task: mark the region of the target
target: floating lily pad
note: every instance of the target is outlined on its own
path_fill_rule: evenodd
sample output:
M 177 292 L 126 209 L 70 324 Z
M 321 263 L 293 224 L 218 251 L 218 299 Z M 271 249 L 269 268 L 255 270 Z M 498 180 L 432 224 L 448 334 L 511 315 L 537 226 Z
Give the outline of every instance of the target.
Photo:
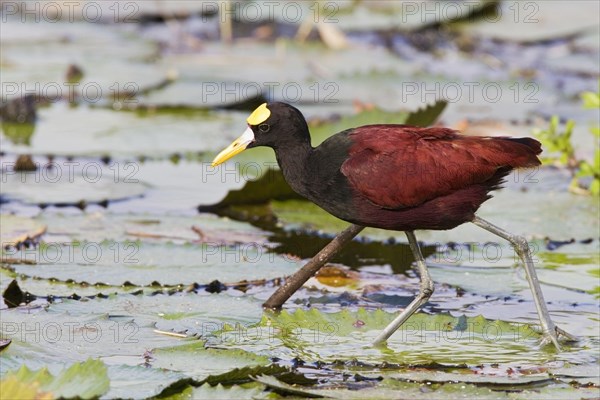
M 199 204 L 214 204 L 227 195 L 228 191 L 238 189 L 244 185 L 248 180 L 254 180 L 256 171 L 263 171 L 263 165 L 256 162 L 235 166 L 230 165 L 223 168 L 212 167 L 209 161 L 217 152 L 213 153 L 207 153 L 201 158 L 204 162 L 182 160 L 176 163 L 166 160 L 147 161 L 133 164 L 116 162 L 115 167 L 119 169 L 121 176 L 139 180 L 153 185 L 145 194 L 143 198 L 137 198 L 124 202 L 115 203 L 110 205 L 110 210 L 116 213 L 153 213 L 160 214 L 169 213 L 173 214 L 194 213 Z M 235 133 L 228 139 L 225 134 L 220 140 L 233 140 Z
M 55 212 L 44 212 L 32 220 L 49 226 L 49 236 L 46 243 L 59 242 L 74 242 L 133 241 L 137 240 L 157 244 L 220 243 L 232 245 L 244 243 L 267 241 L 268 234 L 250 225 L 209 214 L 187 215 L 183 216 L 171 215 L 158 215 L 146 213 L 125 213 L 121 214 L 89 211 L 75 214 Z
M 102 165 L 98 162 L 85 165 L 84 170 L 78 171 L 71 169 L 69 173 L 58 164 L 48 165 L 41 171 L 29 172 L 15 172 L 3 177 L 3 192 L 7 199 L 20 201 L 29 204 L 48 205 L 52 204 L 61 205 L 73 205 L 106 202 L 140 196 L 147 190 L 147 185 L 138 181 L 130 182 L 110 176 L 102 175 Z
M 10 267 L 5 264 L 0 269 L 0 292 L 4 292 L 14 280 L 17 282 L 20 289 L 27 296 L 25 300 L 37 299 L 44 300 L 60 301 L 60 299 L 75 298 L 73 299 L 84 298 L 104 297 L 110 294 L 139 292 L 140 288 L 133 286 L 122 286 L 108 287 L 105 285 L 93 285 L 79 284 L 71 280 L 63 282 L 55 280 L 49 281 L 45 279 L 29 279 L 15 273 Z M 147 292 L 153 292 L 157 289 L 148 289 Z M 6 297 L 3 302 L 6 303 Z M 4 260 L 5 263 L 9 260 Z
M 207 214 L 192 217 L 158 216 L 143 214 L 107 214 L 95 212 L 63 215 L 46 212 L 31 220 L 19 217 L 8 217 L 18 223 L 22 220 L 34 226 L 50 226 L 48 237 L 38 248 L 9 249 L 3 250 L 3 259 L 16 265 L 39 264 L 60 270 L 61 261 L 75 260 L 74 255 L 78 253 L 85 258 L 101 256 L 96 250 L 104 254 L 102 263 L 98 258 L 97 268 L 105 262 L 113 265 L 115 261 L 109 253 L 122 261 L 135 259 L 139 243 L 170 247 L 192 248 L 196 246 L 215 253 L 215 268 L 219 265 L 220 259 L 217 253 L 223 254 L 227 253 L 233 267 L 242 261 L 242 255 L 251 253 L 251 246 L 263 243 L 262 256 L 266 266 L 279 259 L 282 263 L 280 267 L 285 268 L 287 257 L 267 253 L 271 247 L 267 234 L 252 226 Z M 0 290 L 4 290 L 13 279 L 17 279 L 22 290 L 38 296 L 92 296 L 117 292 L 121 293 L 140 290 L 133 286 L 121 286 L 127 278 L 110 281 L 114 286 L 90 285 L 88 279 L 82 275 L 72 276 L 68 273 L 57 275 L 49 282 L 46 278 L 27 279 L 27 275 L 20 275 L 9 268 L 0 272 Z M 168 279 L 163 282 L 163 276 L 159 273 L 153 278 L 149 276 L 146 285 L 155 280 L 163 284 L 179 284 L 196 274 L 180 276 L 181 282 L 175 282 Z M 205 281 L 199 271 L 196 281 L 207 284 L 219 277 L 207 275 Z M 252 278 L 244 275 L 230 276 L 236 281 Z M 138 266 L 123 262 L 133 268 L 130 277 L 135 277 Z M 259 273 L 265 272 L 265 268 L 259 267 L 253 270 Z M 203 263 L 200 257 L 195 268 Z M 74 270 L 86 271 L 73 265 Z M 7 222 L 3 227 L 9 228 L 11 224 Z M 239 255 L 236 263 L 236 251 Z M 289 268 L 295 268 L 293 262 Z M 133 282 L 141 282 L 136 278 Z
M 243 82 L 199 82 L 195 80 L 178 80 L 159 90 L 154 90 L 146 95 L 140 96 L 138 100 L 140 105 L 144 107 L 169 108 L 178 108 L 176 107 L 199 109 L 211 109 L 226 106 L 230 107 L 248 102 L 249 108 L 254 108 L 250 106 L 254 103 L 254 107 L 266 101 L 265 98 L 266 91 L 257 85 Z
M 256 6 L 252 3 L 240 5 L 237 14 L 240 20 L 250 22 L 262 21 L 273 18 L 280 22 L 289 24 L 314 21 L 315 24 L 326 25 L 334 25 L 348 31 L 383 30 L 389 30 L 414 31 L 431 25 L 472 18 L 483 8 L 496 1 L 457 1 L 449 5 L 427 0 L 419 3 L 407 1 L 374 1 L 366 2 L 332 1 L 317 4 L 308 2 L 294 3 L 292 7 L 284 4 L 273 5 L 271 8 Z
M 37 398 L 60 398 L 71 399 L 76 398 L 87 399 L 96 398 L 107 392 L 109 385 L 106 367 L 102 361 L 89 359 L 85 362 L 74 364 L 55 377 L 46 369 L 33 371 L 23 365 L 17 372 L 10 372 L 2 378 L 3 394 L 7 398 L 27 398 L 33 394 Z M 75 380 L 78 385 L 72 385 Z
M 0 234 L 2 250 L 8 246 L 10 247 L 15 246 L 29 240 L 36 239 L 46 232 L 46 225 L 40 222 L 30 218 L 7 214 L 0 214 Z
M 147 286 L 155 282 L 167 285 L 189 285 L 195 283 L 208 283 L 216 280 L 227 283 L 238 282 L 241 278 L 250 280 L 278 278 L 294 273 L 299 261 L 269 253 L 269 243 L 243 243 L 235 245 L 223 245 L 218 242 L 182 245 L 166 244 L 154 244 L 138 241 L 124 242 L 104 241 L 102 242 L 73 242 L 62 245 L 58 243 L 41 243 L 36 252 L 37 265 L 16 264 L 12 266 L 16 273 L 33 278 L 56 279 L 63 281 L 72 280 L 77 283 L 100 284 L 116 286 L 127 283 L 139 286 Z
M 182 154 L 203 152 L 208 150 L 215 151 L 227 145 L 229 139 L 236 135 L 245 124 L 246 113 L 199 113 L 183 116 L 175 114 L 119 112 L 103 109 L 96 109 L 85 107 L 70 108 L 67 104 L 60 103 L 39 111 L 40 121 L 37 125 L 29 146 L 13 144 L 4 137 L 1 143 L 5 152 L 23 154 L 36 154 L 62 156 L 108 156 L 120 158 L 131 158 L 140 156 L 166 158 L 176 153 Z
M 224 386 L 221 384 L 214 386 L 206 383 L 199 387 L 188 386 L 184 389 L 180 391 L 180 396 L 183 398 L 187 397 L 192 398 L 205 399 L 234 399 L 245 400 L 266 399 L 270 398 L 271 394 L 264 391 L 265 386 L 259 383 L 253 383 L 240 385 Z M 167 398 L 171 399 L 175 399 L 179 398 L 174 396 Z M 166 398 L 162 396 L 158 398 Z
M 108 365 L 108 376 L 110 380 L 110 389 L 105 395 L 106 398 L 144 398 L 155 396 L 162 392 L 166 387 L 175 382 L 185 379 L 185 375 L 180 372 L 166 369 L 151 368 L 149 365 L 138 365 L 134 366 L 126 365 Z
M 272 376 L 257 376 L 256 381 L 264 384 L 273 390 L 279 393 L 305 398 L 364 399 L 403 398 L 423 399 L 442 398 L 512 399 L 523 396 L 536 399 L 559 398 L 566 398 L 593 395 L 595 388 L 574 388 L 564 383 L 560 386 L 552 385 L 540 389 L 535 384 L 511 387 L 510 394 L 500 391 L 501 385 L 491 385 L 494 389 L 487 387 L 462 382 L 456 383 L 459 379 L 447 383 L 425 382 L 408 382 L 391 379 L 386 379 L 376 384 L 360 387 L 350 391 L 334 387 L 324 388 L 308 388 L 287 384 Z
M 345 311 L 328 313 L 312 309 L 308 311 L 296 310 L 293 314 L 284 311 L 276 315 L 267 315 L 254 329 L 248 329 L 247 336 L 254 340 L 243 343 L 226 341 L 231 346 L 268 355 L 267 349 L 275 342 L 280 354 L 285 354 L 289 357 L 300 357 L 307 361 L 337 362 L 355 360 L 360 363 L 372 363 L 419 364 L 438 363 L 448 365 L 477 365 L 482 362 L 497 363 L 519 362 L 525 357 L 532 362 L 545 363 L 548 354 L 538 347 L 539 335 L 528 326 L 511 324 L 505 322 L 487 320 L 482 317 L 453 317 L 447 314 L 426 315 L 422 313 L 414 315 L 389 339 L 385 348 L 372 347 L 370 343 L 378 332 L 390 322 L 394 316 L 380 310 L 370 311 L 360 309 L 356 312 Z M 575 347 L 557 355 L 558 359 L 573 361 L 580 357 L 587 359 L 592 356 L 591 350 Z M 275 334 L 268 335 L 271 345 L 267 348 L 264 335 L 267 329 Z M 227 339 L 226 330 L 221 337 Z
M 47 312 L 34 307 L 3 310 L 3 335 L 14 342 L 1 353 L 2 361 L 2 372 L 17 368 L 23 363 L 31 368 L 37 368 L 45 363 L 53 365 L 59 360 L 63 362 L 74 362 L 83 361 L 89 357 L 101 357 L 111 365 L 136 365 L 144 363 L 144 352 L 159 348 L 190 344 L 191 338 L 184 339 L 186 331 L 190 331 L 189 335 L 212 336 L 226 323 L 239 323 L 246 326 L 259 320 L 262 312 L 259 301 L 249 296 L 236 297 L 225 294 L 203 295 L 189 293 L 176 295 L 136 296 L 131 295 L 113 296 L 107 299 L 92 299 L 84 301 L 67 300 L 50 305 Z M 39 329 L 36 336 L 26 336 L 22 330 L 26 327 Z M 171 319 L 168 314 L 182 312 L 179 319 Z M 79 347 L 86 344 L 86 352 L 81 352 Z M 191 371 L 196 367 L 189 365 L 184 370 Z M 177 337 L 169 332 L 184 333 Z
M 337 82 L 340 77 L 363 73 L 382 72 L 393 72 L 402 76 L 416 71 L 415 67 L 410 66 L 384 49 L 372 46 L 355 45 L 346 49 L 332 52 L 323 45 L 311 43 L 303 45 L 288 40 L 280 40 L 274 45 L 255 41 L 245 42 L 237 42 L 230 46 L 222 46 L 216 43 L 208 43 L 199 54 L 173 54 L 165 56 L 162 62 L 166 69 L 176 70 L 183 81 L 192 80 L 202 82 L 204 96 L 207 104 L 227 103 L 227 99 L 239 101 L 244 93 L 264 92 L 269 99 L 295 103 L 301 100 L 310 103 L 338 103 Z M 243 80 L 239 72 L 242 65 L 244 69 Z M 190 96 L 185 91 L 182 96 Z
M 566 3 L 545 1 L 547 2 L 501 3 L 499 18 L 492 18 L 464 26 L 465 31 L 472 35 L 519 42 L 529 42 L 544 41 L 569 37 L 583 33 L 588 30 L 597 28 L 599 23 L 596 17 L 600 11 L 598 2 L 578 1 Z
M 224 295 L 199 296 L 195 294 L 168 296 L 123 296 L 83 301 L 69 301 L 53 304 L 45 311 L 38 308 L 3 310 L 3 335 L 12 338 L 13 343 L 1 353 L 1 374 L 17 369 L 24 365 L 31 369 L 37 369 L 46 364 L 54 375 L 60 370 L 63 363 L 80 362 L 89 357 L 102 358 L 107 365 L 111 386 L 109 394 L 116 397 L 145 397 L 158 394 L 171 384 L 180 381 L 179 386 L 185 386 L 185 376 L 195 375 L 214 385 L 218 383 L 230 384 L 257 374 L 281 373 L 286 368 L 269 366 L 270 362 L 266 357 L 247 353 L 240 350 L 210 349 L 203 350 L 203 342 L 193 338 L 184 339 L 168 334 L 175 329 L 181 332 L 194 328 L 194 333 L 208 336 L 226 323 L 238 322 L 248 324 L 258 321 L 262 312 L 259 302 L 247 297 L 243 298 Z M 193 355 L 206 357 L 211 363 L 181 362 L 176 361 Z M 187 317 L 175 320 L 167 318 L 166 313 L 173 313 L 181 310 Z M 157 365 L 170 364 L 165 370 Z M 178 345 L 184 346 L 180 352 L 176 349 Z M 202 381 L 195 381 L 193 385 L 201 385 Z M 23 329 L 28 329 L 29 334 L 25 336 Z M 168 348 L 162 353 L 161 347 Z
M 103 99 L 111 104 L 118 99 L 117 93 L 128 92 L 135 96 L 144 88 L 157 86 L 167 78 L 167 71 L 153 64 L 144 62 L 157 53 L 157 45 L 115 26 L 110 30 L 99 24 L 68 21 L 56 22 L 48 21 L 44 18 L 37 22 L 15 18 L 9 18 L 4 22 L 6 34 L 2 38 L 2 51 L 3 80 L 6 84 L 5 96 L 20 96 L 22 91 L 26 86 L 28 92 L 35 90 L 39 95 L 53 99 L 61 98 L 95 103 Z M 83 73 L 81 82 L 69 84 L 66 75 L 69 65 L 76 65 Z M 79 93 L 79 97 L 75 98 L 72 93 Z M 35 8 L 34 3 L 30 7 Z
M 184 370 L 187 375 L 198 380 L 202 380 L 211 375 L 217 375 L 238 368 L 253 366 L 265 366 L 271 363 L 269 358 L 240 350 L 235 350 L 231 351 L 225 350 L 205 348 L 204 342 L 196 341 L 182 346 L 177 346 L 170 348 L 163 348 L 156 350 L 153 354 L 154 359 L 152 363 L 154 367 L 175 370 Z

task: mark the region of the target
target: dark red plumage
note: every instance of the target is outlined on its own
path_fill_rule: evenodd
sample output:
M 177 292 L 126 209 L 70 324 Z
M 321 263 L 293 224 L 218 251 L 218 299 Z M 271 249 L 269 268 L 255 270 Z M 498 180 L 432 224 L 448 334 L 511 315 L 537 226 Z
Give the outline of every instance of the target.
M 538 166 L 540 162 L 537 156 L 541 151 L 540 143 L 533 139 L 523 138 L 463 136 L 448 128 L 423 128 L 401 125 L 369 125 L 354 129 L 347 135 L 351 143 L 346 161 L 341 165 L 341 171 L 348 181 L 354 193 L 353 206 L 356 210 L 355 223 L 395 230 L 434 229 L 449 229 L 471 220 L 482 203 L 490 198 L 489 192 L 500 187 L 504 177 L 513 169 Z
M 350 182 L 352 187 L 375 204 L 384 208 L 399 209 L 417 206 L 437 197 L 448 195 L 455 191 L 493 180 L 499 171 L 517 168 L 538 166 L 540 163 L 536 156 L 542 150 L 536 140 L 514 139 L 499 137 L 474 137 L 461 135 L 450 129 L 444 128 L 422 128 L 400 125 L 370 125 L 354 129 L 348 138 L 352 141 L 347 160 L 343 164 L 341 170 Z

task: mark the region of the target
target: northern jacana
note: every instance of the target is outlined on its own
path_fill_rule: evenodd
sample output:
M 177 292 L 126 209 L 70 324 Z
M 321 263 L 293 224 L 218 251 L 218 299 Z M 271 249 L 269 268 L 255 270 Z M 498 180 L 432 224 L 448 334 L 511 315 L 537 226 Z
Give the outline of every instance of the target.
M 299 109 L 285 103 L 275 102 L 259 106 L 247 119 L 248 127 L 240 137 L 215 157 L 213 167 L 249 148 L 263 146 L 272 147 L 284 177 L 293 190 L 335 216 L 352 224 L 290 279 L 264 304 L 268 307 L 279 307 L 344 244 L 366 227 L 405 231 L 411 249 L 414 255 L 421 281 L 418 296 L 375 338 L 375 343 L 385 342 L 433 293 L 434 287 L 413 230 L 446 230 L 470 222 L 510 242 L 523 261 L 529 285 L 532 291 L 543 333 L 542 344 L 553 343 L 559 350 L 558 333 L 568 335 L 555 326 L 549 315 L 525 238 L 509 233 L 477 216 L 476 212 L 482 203 L 490 198 L 489 192 L 499 188 L 505 178 L 513 169 L 539 166 L 540 142 L 530 138 L 462 136 L 452 129 L 437 127 L 424 128 L 405 125 L 368 125 L 346 130 L 332 136 L 313 148 L 307 123 Z

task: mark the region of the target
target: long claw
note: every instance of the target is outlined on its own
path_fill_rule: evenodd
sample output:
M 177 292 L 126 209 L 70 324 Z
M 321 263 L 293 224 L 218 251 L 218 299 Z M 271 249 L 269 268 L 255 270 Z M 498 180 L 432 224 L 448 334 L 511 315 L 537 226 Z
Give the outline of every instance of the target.
M 557 335 L 558 336 L 562 336 L 566 338 L 569 341 L 575 342 L 579 340 L 577 337 L 569 333 L 558 327 L 555 327 Z

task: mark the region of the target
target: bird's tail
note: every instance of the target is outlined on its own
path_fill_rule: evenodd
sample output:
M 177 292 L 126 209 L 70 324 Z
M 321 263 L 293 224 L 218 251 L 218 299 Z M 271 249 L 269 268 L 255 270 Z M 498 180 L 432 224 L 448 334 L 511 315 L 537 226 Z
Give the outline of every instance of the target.
M 499 138 L 504 142 L 502 145 L 503 150 L 508 157 L 506 164 L 512 168 L 524 168 L 533 167 L 541 165 L 541 160 L 537 157 L 542 151 L 541 143 L 535 139 L 529 138 L 506 138 Z

